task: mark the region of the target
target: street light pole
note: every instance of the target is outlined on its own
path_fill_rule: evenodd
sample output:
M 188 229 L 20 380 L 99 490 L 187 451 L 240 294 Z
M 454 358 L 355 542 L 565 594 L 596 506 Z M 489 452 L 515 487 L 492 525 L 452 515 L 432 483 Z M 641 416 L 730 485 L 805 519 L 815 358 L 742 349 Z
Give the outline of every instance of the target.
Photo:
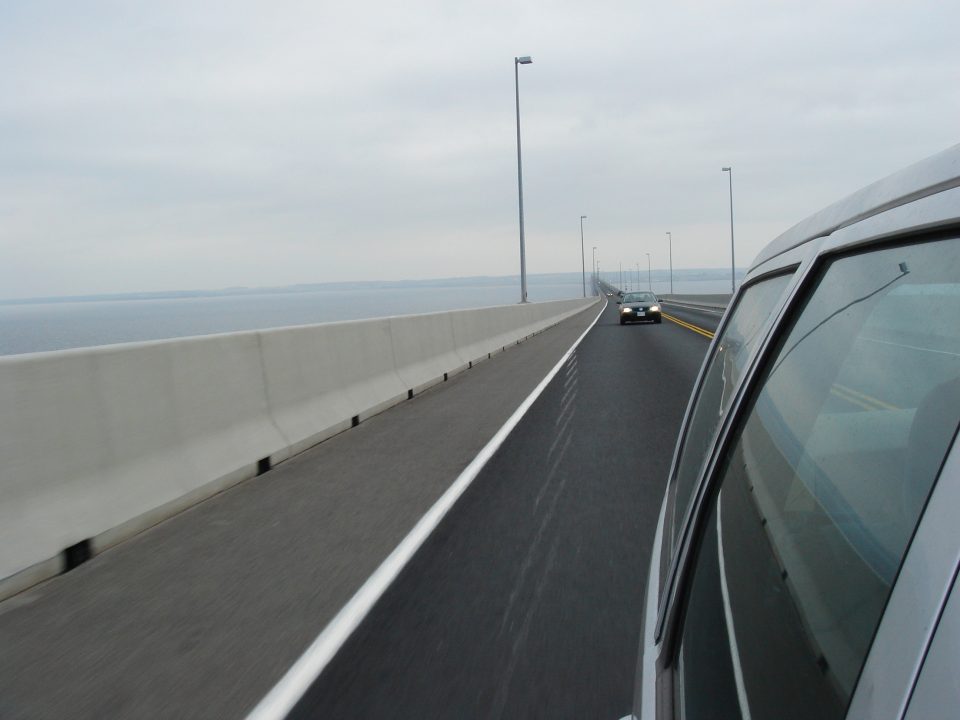
M 729 180 L 730 223 L 731 245 L 731 293 L 735 294 L 735 268 L 734 245 L 733 203 L 732 196 L 732 167 L 723 167 L 721 172 L 727 172 Z
M 519 91 L 518 78 L 518 70 L 519 64 L 532 64 L 532 58 L 528 56 L 515 57 L 515 84 L 517 140 L 518 174 L 519 216 L 520 245 L 521 283 L 521 303 L 527 303 L 526 269 L 525 254 L 524 222 L 522 180 L 521 140 L 520 131 Z
M 622 262 L 620 262 L 619 265 L 619 284 L 618 289 L 622 291 L 623 289 L 623 279 L 622 266 Z
M 580 217 L 581 247 L 582 267 L 583 296 L 584 298 L 586 297 L 585 286 L 585 256 L 584 251 L 583 228 L 583 220 L 588 217 L 582 214 Z
M 597 246 L 593 246 L 593 256 L 592 260 L 593 280 L 594 288 L 596 288 L 598 281 L 598 275 L 596 259 L 596 252 Z
M 670 294 L 672 295 L 674 291 L 673 288 L 672 265 L 672 234 L 669 230 L 665 233 L 668 235 L 669 247 L 669 254 L 670 276 Z
M 650 253 L 646 251 L 646 255 L 648 259 L 648 290 L 652 292 L 651 268 L 650 261 Z

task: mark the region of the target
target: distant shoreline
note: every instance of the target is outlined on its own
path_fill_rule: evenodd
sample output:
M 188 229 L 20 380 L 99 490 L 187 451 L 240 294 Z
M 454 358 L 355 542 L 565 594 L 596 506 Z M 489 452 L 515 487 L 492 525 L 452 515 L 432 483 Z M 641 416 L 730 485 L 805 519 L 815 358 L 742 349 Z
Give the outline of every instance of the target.
M 472 286 L 484 286 L 499 287 L 519 284 L 519 275 L 507 276 L 477 276 L 416 280 L 378 281 L 343 281 L 268 287 L 234 287 L 211 290 L 156 291 L 0 299 L 0 306 L 69 303 L 183 299 L 308 293 L 315 292 L 337 292 L 345 290 L 366 290 Z M 673 270 L 674 281 L 684 282 L 721 280 L 729 277 L 729 269 L 704 268 L 696 269 Z M 548 283 L 552 284 L 581 283 L 582 273 L 546 273 L 528 275 L 528 282 L 532 284 Z M 664 282 L 670 277 L 666 270 L 652 271 L 651 278 L 656 282 Z M 609 281 L 614 275 L 605 271 L 602 276 Z M 742 277 L 743 271 L 737 268 L 737 279 Z

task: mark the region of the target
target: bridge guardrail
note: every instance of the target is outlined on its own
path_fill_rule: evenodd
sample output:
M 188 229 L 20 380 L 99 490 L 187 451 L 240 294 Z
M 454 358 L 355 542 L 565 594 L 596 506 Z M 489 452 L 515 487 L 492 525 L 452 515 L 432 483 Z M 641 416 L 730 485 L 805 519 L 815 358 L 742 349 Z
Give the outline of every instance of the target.
M 657 296 L 665 302 L 695 308 L 700 308 L 710 310 L 725 310 L 732 296 L 729 293 L 725 294 L 714 294 L 710 295 L 706 294 L 694 295 L 666 294 Z
M 694 308 L 699 308 L 711 310 L 725 310 L 732 297 L 731 293 L 707 294 L 681 294 L 657 293 L 657 297 L 663 301 L 669 303 L 673 303 Z M 615 286 L 604 281 L 599 284 L 612 292 L 616 292 L 620 289 Z
M 590 298 L 256 331 L 13 356 L 0 357 L 0 491 L 0 598 L 10 596 L 100 551 L 379 412 L 503 349 L 559 322 L 598 301 Z

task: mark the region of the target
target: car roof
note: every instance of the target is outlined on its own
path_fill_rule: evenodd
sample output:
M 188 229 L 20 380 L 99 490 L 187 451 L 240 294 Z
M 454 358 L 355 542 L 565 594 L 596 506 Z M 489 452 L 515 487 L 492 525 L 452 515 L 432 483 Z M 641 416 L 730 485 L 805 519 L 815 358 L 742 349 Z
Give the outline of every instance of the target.
M 814 239 L 823 236 L 872 216 L 913 201 L 960 185 L 960 143 L 933 156 L 918 162 L 868 186 L 818 212 L 795 225 L 772 241 L 758 254 L 751 265 L 751 270 L 779 255 Z

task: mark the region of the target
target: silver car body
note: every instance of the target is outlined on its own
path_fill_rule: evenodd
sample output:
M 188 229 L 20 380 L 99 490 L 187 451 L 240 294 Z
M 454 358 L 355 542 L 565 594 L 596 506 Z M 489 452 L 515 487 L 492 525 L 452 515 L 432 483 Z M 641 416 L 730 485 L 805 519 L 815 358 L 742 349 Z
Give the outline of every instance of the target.
M 821 280 L 838 259 L 868 257 L 871 252 L 935 242 L 954 255 L 960 252 L 960 144 L 871 185 L 803 221 L 774 240 L 758 255 L 722 320 L 697 380 L 685 415 L 656 532 L 649 574 L 632 718 L 648 719 L 686 716 L 685 693 L 696 691 L 682 684 L 681 647 L 699 545 L 707 535 L 707 515 L 712 516 L 720 539 L 720 478 L 764 384 L 791 349 L 784 345 L 794 323 L 800 323 L 805 304 L 814 302 Z M 914 718 L 956 712 L 960 689 L 960 587 L 953 591 L 960 564 L 960 525 L 955 514 L 960 505 L 960 454 L 955 417 L 944 459 L 900 560 L 863 661 L 829 661 L 832 684 L 846 687 L 844 718 Z M 741 351 L 739 372 L 729 373 L 735 382 L 724 384 L 716 419 L 702 448 L 691 449 L 691 424 L 699 406 L 713 401 L 703 399 L 706 376 L 717 353 Z M 762 318 L 755 319 L 749 347 L 723 347 L 746 293 L 774 276 L 783 288 Z M 734 629 L 727 602 L 727 629 L 741 717 L 751 717 L 742 677 L 737 675 L 737 637 L 751 630 L 747 627 Z M 676 507 L 678 475 L 685 466 L 698 468 L 685 507 Z M 722 539 L 719 552 L 722 590 L 726 593 Z M 910 272 L 909 263 L 900 263 L 901 277 Z M 949 347 L 942 351 L 951 363 L 955 354 Z M 952 322 L 960 328 L 960 316 L 954 315 Z

